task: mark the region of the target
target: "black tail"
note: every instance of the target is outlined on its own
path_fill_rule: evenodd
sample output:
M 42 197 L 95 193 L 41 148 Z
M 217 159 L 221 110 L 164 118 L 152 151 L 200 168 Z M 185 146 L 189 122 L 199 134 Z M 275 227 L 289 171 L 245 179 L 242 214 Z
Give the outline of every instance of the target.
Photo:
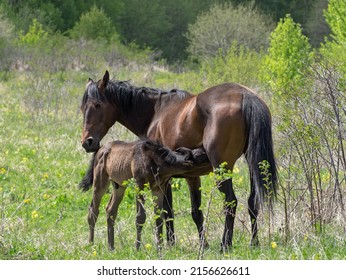
M 243 111 L 246 123 L 248 139 L 245 155 L 249 166 L 251 182 L 255 192 L 255 199 L 258 204 L 262 206 L 264 201 L 269 201 L 270 204 L 276 197 L 277 189 L 277 171 L 273 148 L 271 121 L 271 116 L 268 108 L 262 100 L 252 93 L 245 93 L 243 96 Z
M 97 152 L 93 153 L 92 157 L 90 161 L 89 167 L 85 175 L 82 180 L 79 184 L 79 188 L 83 191 L 85 192 L 89 190 L 92 186 L 93 185 L 94 169 L 94 165 L 96 153 Z

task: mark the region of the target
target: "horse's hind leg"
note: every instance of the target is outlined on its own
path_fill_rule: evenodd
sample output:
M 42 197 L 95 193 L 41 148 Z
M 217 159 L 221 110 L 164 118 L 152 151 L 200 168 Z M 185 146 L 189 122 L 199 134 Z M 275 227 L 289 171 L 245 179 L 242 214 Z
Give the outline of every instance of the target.
M 108 242 L 109 248 L 110 250 L 114 250 L 114 223 L 117 216 L 119 206 L 124 196 L 125 191 L 124 187 L 120 186 L 113 182 L 113 192 L 109 202 L 106 208 L 107 216 L 107 226 Z
M 143 195 L 142 194 L 138 194 L 136 204 L 137 208 L 136 221 L 137 237 L 136 242 L 136 249 L 139 250 L 141 243 L 141 235 L 144 223 L 145 223 L 146 218 L 146 214 L 144 206 L 145 199 Z
M 219 189 L 225 196 L 224 208 L 225 218 L 225 224 L 224 231 L 222 239 L 222 248 L 224 249 L 232 246 L 232 242 L 234 226 L 235 214 L 236 216 L 237 199 L 233 190 L 232 181 L 232 179 L 228 179 L 220 183 L 220 185 Z
M 253 180 L 251 180 L 251 192 L 248 201 L 248 211 L 250 216 L 251 226 L 251 235 L 252 233 L 251 240 L 251 246 L 258 246 L 259 244 L 258 236 L 257 233 L 258 233 L 257 218 L 259 210 L 258 203 L 256 203 L 255 192 L 255 187 L 253 183 Z

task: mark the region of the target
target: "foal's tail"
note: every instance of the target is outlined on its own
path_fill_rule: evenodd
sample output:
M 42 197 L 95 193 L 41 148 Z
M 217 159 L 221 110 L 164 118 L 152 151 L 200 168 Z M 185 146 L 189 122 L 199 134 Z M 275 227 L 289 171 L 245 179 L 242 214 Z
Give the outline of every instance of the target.
M 90 161 L 88 169 L 85 175 L 82 180 L 79 184 L 79 188 L 83 191 L 85 192 L 89 190 L 92 186 L 93 185 L 94 171 L 94 165 L 96 154 L 96 152 L 92 154 L 92 157 Z
M 243 96 L 243 113 L 245 117 L 247 136 L 247 145 L 245 151 L 245 156 L 249 166 L 252 192 L 255 192 L 255 201 L 260 207 L 265 200 L 271 203 L 276 198 L 277 188 L 277 171 L 273 148 L 271 121 L 271 116 L 268 108 L 262 100 L 252 93 L 245 93 Z

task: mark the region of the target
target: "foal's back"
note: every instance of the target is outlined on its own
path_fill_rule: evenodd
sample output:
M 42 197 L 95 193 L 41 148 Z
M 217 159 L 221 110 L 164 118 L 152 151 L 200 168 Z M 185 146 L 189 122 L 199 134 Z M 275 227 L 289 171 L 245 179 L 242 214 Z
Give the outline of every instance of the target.
M 115 182 L 119 185 L 122 185 L 124 181 L 131 179 L 133 176 L 131 168 L 132 163 L 134 155 L 134 148 L 138 141 L 128 143 L 121 141 L 113 141 L 106 144 L 98 151 L 96 160 L 96 168 L 101 169 L 106 172 L 110 179 Z

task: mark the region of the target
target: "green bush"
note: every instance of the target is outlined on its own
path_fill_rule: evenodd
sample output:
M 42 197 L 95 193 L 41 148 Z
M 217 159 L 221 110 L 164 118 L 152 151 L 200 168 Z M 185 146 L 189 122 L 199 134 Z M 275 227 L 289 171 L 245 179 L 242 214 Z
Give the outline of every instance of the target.
M 19 42 L 25 45 L 34 45 L 47 38 L 48 34 L 43 28 L 43 26 L 36 18 L 34 19 L 33 19 L 32 23 L 29 27 L 29 29 L 27 33 L 25 34 L 21 33 L 19 36 Z
M 188 27 L 187 37 L 189 41 L 189 45 L 188 50 L 191 55 L 198 58 L 206 58 L 218 56 L 220 48 L 225 55 L 235 40 L 239 44 L 251 49 L 259 50 L 264 47 L 268 46 L 268 38 L 273 25 L 271 21 L 257 10 L 250 6 L 239 5 L 238 7 L 231 4 L 219 4 L 213 6 L 209 11 L 198 16 L 196 22 Z
M 221 50 L 216 57 L 212 59 L 203 61 L 201 64 L 201 72 L 203 76 L 205 76 L 209 85 L 213 85 L 228 82 L 237 82 L 254 88 L 258 83 L 258 73 L 261 63 L 263 57 L 262 53 L 251 50 L 243 46 L 237 44 L 237 42 L 233 42 L 232 44 L 224 55 Z
M 269 85 L 271 90 L 277 95 L 294 93 L 296 88 L 304 86 L 306 82 L 305 76 L 311 64 L 313 56 L 307 37 L 303 35 L 300 25 L 294 22 L 290 15 L 288 15 L 283 19 L 281 19 L 276 28 L 270 35 L 270 44 L 267 55 L 262 66 L 261 77 L 264 83 Z
M 0 6 L 0 71 L 7 70 L 8 70 L 12 61 L 13 51 L 13 46 L 14 29 L 10 22 L 9 21 L 4 15 L 4 13 Z
M 96 6 L 93 6 L 89 12 L 83 14 L 70 32 L 71 38 L 78 39 L 82 38 L 88 40 L 92 40 L 103 39 L 109 42 L 112 38 L 112 37 L 116 36 L 116 31 L 113 25 L 111 20 L 106 15 L 103 10 L 98 9 Z

